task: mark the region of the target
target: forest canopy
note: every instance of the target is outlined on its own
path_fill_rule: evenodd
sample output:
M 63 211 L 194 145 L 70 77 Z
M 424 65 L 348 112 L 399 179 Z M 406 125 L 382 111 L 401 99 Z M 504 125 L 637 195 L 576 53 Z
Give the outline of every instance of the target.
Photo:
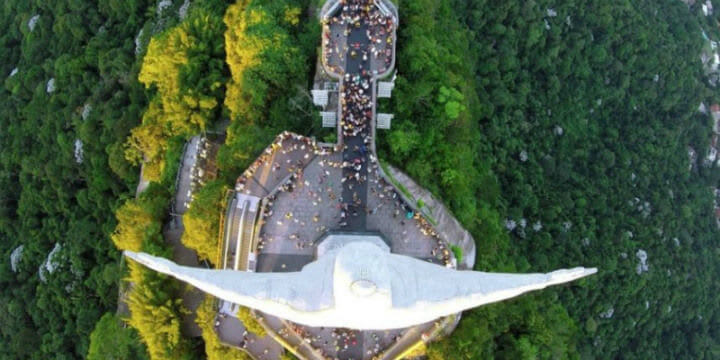
M 59 1 L 5 1 L 0 9 L 0 23 L 4 30 L 0 38 L 0 71 L 4 80 L 0 92 L 0 121 L 2 125 L 0 153 L 0 252 L 6 260 L 19 248 L 13 261 L 2 261 L 0 270 L 0 315 L 0 359 L 83 359 L 88 353 L 91 333 L 103 313 L 117 306 L 117 283 L 122 275 L 118 254 L 109 238 L 115 226 L 114 211 L 135 186 L 137 171 L 122 158 L 122 144 L 147 104 L 143 89 L 135 79 L 137 64 L 134 39 L 148 20 L 149 1 L 97 2 Z
M 718 301 L 718 230 L 713 210 L 713 191 L 720 177 L 717 165 L 703 160 L 713 132 L 709 116 L 698 112 L 699 104 L 718 102 L 717 89 L 712 87 L 700 60 L 707 37 L 718 39 L 718 28 L 708 26 L 699 5 L 689 7 L 679 1 L 538 1 L 497 3 L 480 0 L 440 2 L 418 0 L 400 2 L 404 21 L 399 30 L 398 77 L 396 92 L 387 107 L 398 116 L 387 138 L 380 136 L 382 156 L 403 167 L 408 173 L 444 199 L 477 240 L 479 270 L 543 271 L 579 265 L 600 267 L 600 273 L 580 283 L 465 312 L 456 333 L 429 348 L 430 358 L 685 358 L 710 359 L 720 355 Z M 463 97 L 454 98 L 464 106 L 447 108 L 448 89 L 459 89 Z M 689 146 L 702 157 L 696 161 L 688 157 Z M 456 140 L 459 135 L 474 140 L 467 144 Z M 474 204 L 465 198 L 470 190 Z
M 380 102 L 378 111 L 396 114 L 390 131 L 377 133 L 380 158 L 402 169 L 442 200 L 477 240 L 477 271 L 541 272 L 578 265 L 599 267 L 600 273 L 584 281 L 465 312 L 455 333 L 427 347 L 430 359 L 613 359 L 714 359 L 720 357 L 720 253 L 712 190 L 720 187 L 720 169 L 706 158 L 713 143 L 711 116 L 697 110 L 718 102 L 717 75 L 702 65 L 701 54 L 711 54 L 720 39 L 720 12 L 704 14 L 701 2 L 689 6 L 679 0 L 541 0 L 519 1 L 457 0 L 397 0 L 400 13 L 396 86 L 392 98 Z M 202 338 L 188 338 L 180 328 L 188 306 L 180 299 L 185 288 L 175 281 L 120 258 L 119 250 L 140 250 L 167 257 L 173 253 L 162 232 L 170 221 L 182 146 L 192 135 L 211 134 L 222 141 L 217 160 L 219 177 L 196 191 L 194 203 L 183 217 L 187 229 L 182 242 L 211 263 L 217 256 L 218 226 L 226 190 L 279 132 L 286 130 L 320 138 L 326 135 L 310 97 L 321 27 L 314 15 L 322 0 L 27 1 L 7 0 L 0 10 L 3 85 L 0 89 L 0 252 L 5 258 L 0 267 L 0 359 L 99 359 L 110 353 L 125 359 L 245 359 L 245 353 L 222 346 L 212 330 L 213 300 L 208 296 L 196 312 Z M 139 195 L 140 168 L 147 189 Z

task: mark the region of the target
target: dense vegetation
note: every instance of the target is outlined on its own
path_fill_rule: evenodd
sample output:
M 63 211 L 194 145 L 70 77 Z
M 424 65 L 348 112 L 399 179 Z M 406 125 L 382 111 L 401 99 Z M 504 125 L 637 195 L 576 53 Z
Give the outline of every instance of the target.
M 705 155 L 710 136 L 710 118 L 695 111 L 701 101 L 717 102 L 717 90 L 708 86 L 698 58 L 704 43 L 701 28 L 713 39 L 720 38 L 716 15 L 708 17 L 676 0 L 566 0 L 560 1 L 402 0 L 398 48 L 398 77 L 393 98 L 380 104 L 381 110 L 396 113 L 393 130 L 379 135 L 380 156 L 399 166 L 445 201 L 476 239 L 478 270 L 543 271 L 576 265 L 599 266 L 601 273 L 581 282 L 466 312 L 454 335 L 428 348 L 431 359 L 523 358 L 717 358 L 720 354 L 718 235 L 709 188 L 719 186 L 720 170 L 697 163 L 688 171 L 687 146 Z M 196 312 L 205 345 L 182 336 L 180 322 L 186 310 L 180 299 L 182 285 L 130 262 L 121 266 L 117 249 L 140 250 L 169 257 L 172 252 L 161 233 L 167 222 L 182 145 L 189 137 L 208 130 L 228 133 L 218 156 L 219 178 L 200 189 L 183 219 L 186 229 L 182 242 L 212 262 L 217 256 L 218 225 L 224 192 L 275 135 L 284 130 L 322 137 L 324 133 L 308 95 L 321 31 L 308 9 L 322 0 L 215 0 L 175 1 L 162 8 L 157 1 L 107 1 L 94 4 L 74 0 L 10 1 L 0 8 L 2 74 L 8 74 L 0 91 L 0 152 L 0 251 L 6 259 L 0 267 L 0 358 L 63 359 L 115 357 L 119 359 L 245 359 L 244 353 L 221 346 L 212 329 L 212 299 L 208 297 Z M 118 280 L 126 280 L 129 329 L 121 326 L 115 312 Z M 150 186 L 138 197 L 133 196 L 141 163 Z M 649 271 L 638 274 L 638 251 L 648 253 Z
M 718 233 L 713 214 L 710 187 L 718 187 L 718 169 L 697 164 L 688 172 L 688 145 L 704 157 L 711 134 L 710 118 L 696 113 L 700 102 L 717 100 L 716 90 L 707 87 L 699 59 L 703 43 L 701 28 L 717 39 L 717 29 L 707 27 L 698 7 L 689 8 L 679 1 L 537 1 L 500 3 L 478 0 L 444 3 L 416 0 L 402 2 L 397 92 L 389 106 L 399 116 L 383 147 L 385 155 L 443 198 L 478 240 L 478 269 L 525 271 L 547 271 L 555 268 L 582 265 L 600 267 L 601 273 L 580 283 L 467 312 L 455 335 L 429 349 L 433 358 L 676 358 L 714 358 L 720 355 L 718 299 Z M 448 111 L 447 88 L 461 91 L 465 112 Z M 648 254 L 649 272 L 638 273 L 640 249 Z M 475 139 L 469 150 L 456 137 Z M 476 204 L 464 198 L 471 191 Z
M 82 358 L 87 356 L 91 332 L 104 311 L 116 308 L 117 283 L 122 273 L 117 265 L 118 255 L 108 238 L 115 225 L 113 210 L 130 191 L 138 173 L 124 161 L 122 144 L 145 106 L 146 101 L 141 87 L 133 79 L 137 71 L 134 40 L 138 32 L 153 14 L 151 5 L 144 1 L 23 1 L 4 1 L 0 9 L 0 23 L 4 30 L 0 38 L 0 71 L 4 85 L 0 89 L 0 123 L 3 129 L 0 135 L 0 252 L 4 259 L 0 268 L 0 359 L 67 359 Z M 22 245 L 23 250 L 14 267 L 9 261 L 11 252 Z
M 240 0 L 234 5 L 229 7 L 224 18 L 228 30 L 225 34 L 227 61 L 231 74 L 224 103 L 229 112 L 230 124 L 227 130 L 227 141 L 218 153 L 218 165 L 227 182 L 233 182 L 237 177 L 278 134 L 285 130 L 316 136 L 321 130 L 309 93 L 320 32 L 319 22 L 314 19 L 308 20 L 307 10 L 310 0 L 282 0 L 267 2 L 247 0 Z
M 158 181 L 165 166 L 165 155 L 168 145 L 168 140 L 177 136 L 190 136 L 206 129 L 217 118 L 220 111 L 219 102 L 223 94 L 224 70 L 222 35 L 224 28 L 217 12 L 222 13 L 222 8 L 218 5 L 215 11 L 210 7 L 193 7 L 188 17 L 181 24 L 166 31 L 151 39 L 139 75 L 139 80 L 149 88 L 153 88 L 156 92 L 143 116 L 142 124 L 132 130 L 132 134 L 126 145 L 126 157 L 137 164 L 143 162 L 143 178 L 149 181 Z
M 130 359 L 145 360 L 149 357 L 140 343 L 137 333 L 130 327 L 126 327 L 120 318 L 115 315 L 110 313 L 105 313 L 98 322 L 90 336 L 90 346 L 86 360 Z
M 182 141 L 209 128 L 222 128 L 225 116 L 229 118 L 228 136 L 218 163 L 223 177 L 206 184 L 195 193 L 190 208 L 183 216 L 185 230 L 182 237 L 183 245 L 196 251 L 201 259 L 215 262 L 218 255 L 218 227 L 228 186 L 279 130 L 293 124 L 300 130 L 313 121 L 306 80 L 313 70 L 314 40 L 320 34 L 296 30 L 306 23 L 311 31 L 317 30 L 317 22 L 301 21 L 301 10 L 309 4 L 296 1 L 279 1 L 273 4 L 240 1 L 226 9 L 212 1 L 192 7 L 186 20 L 151 39 L 139 73 L 139 80 L 148 87 L 151 99 L 141 124 L 133 129 L 126 145 L 126 159 L 143 165 L 143 178 L 152 184 L 137 198 L 126 201 L 117 211 L 118 224 L 111 238 L 120 250 L 140 250 L 169 257 L 172 253 L 170 245 L 162 241 L 162 227 L 167 219 Z M 181 320 L 187 310 L 180 299 L 183 288 L 175 281 L 130 262 L 128 305 L 130 309 L 129 324 L 136 328 L 152 359 L 190 359 L 200 357 L 197 346 L 182 335 Z M 214 332 L 213 300 L 207 297 L 198 310 L 196 321 L 202 330 L 205 355 L 209 358 L 247 358 L 243 353 L 222 346 Z M 245 309 L 241 314 L 256 333 L 264 332 Z M 296 108 L 305 111 L 298 117 L 287 116 Z M 297 93 L 287 93 L 288 88 L 298 89 Z M 307 36 L 307 40 L 299 41 L 298 36 Z M 226 76 L 226 62 L 231 76 Z M 262 110 L 276 107 L 275 111 Z
M 217 335 L 213 327 L 217 313 L 217 309 L 215 305 L 215 299 L 208 295 L 200 306 L 196 311 L 198 325 L 201 327 L 203 339 L 205 344 L 205 353 L 207 360 L 246 360 L 251 358 L 248 355 L 239 349 L 226 346 L 221 344 Z
M 224 28 L 220 19 L 225 8 L 217 1 L 207 1 L 189 9 L 186 19 L 176 26 L 168 28 L 150 40 L 138 77 L 149 89 L 150 102 L 142 118 L 142 123 L 133 129 L 125 145 L 127 160 L 135 162 L 143 161 L 143 179 L 151 183 L 137 198 L 128 199 L 116 212 L 118 224 L 111 238 L 119 250 L 142 251 L 171 258 L 172 245 L 163 239 L 162 229 L 168 218 L 184 140 L 214 124 L 219 117 L 218 97 L 222 96 L 224 77 L 223 51 L 221 38 Z M 176 281 L 133 262 L 129 262 L 127 305 L 130 313 L 128 323 L 135 328 L 152 359 L 194 359 L 200 356 L 194 341 L 182 334 L 182 316 L 188 312 L 180 297 L 185 288 Z M 200 321 L 212 321 L 203 316 Z
M 128 262 L 129 276 L 123 280 L 128 282 L 129 292 L 126 300 L 130 314 L 128 323 L 136 329 L 142 341 L 146 346 L 151 359 L 193 359 L 193 344 L 181 334 L 181 315 L 187 311 L 180 300 L 181 287 L 180 283 L 131 261 Z M 122 247 L 126 244 L 137 245 L 129 241 L 124 242 L 116 240 L 127 235 L 120 231 L 134 227 L 140 231 L 129 231 L 134 239 L 139 234 L 139 246 L 135 250 L 170 257 L 172 250 L 164 240 L 161 231 L 165 214 L 162 210 L 169 204 L 171 196 L 168 189 L 154 183 L 137 198 L 128 200 L 118 211 L 118 227 L 112 237 L 119 250 L 134 250 L 130 247 Z M 128 207 L 138 208 L 138 212 L 124 217 L 124 210 Z M 136 215 L 143 220 L 139 221 L 131 215 Z
M 220 255 L 218 247 L 221 215 L 225 213 L 227 204 L 225 200 L 228 190 L 228 186 L 221 181 L 217 180 L 208 183 L 201 188 L 194 195 L 191 208 L 183 215 L 183 222 L 185 230 L 182 236 L 182 241 L 183 245 L 191 249 L 195 250 L 200 259 L 207 260 L 215 264 Z

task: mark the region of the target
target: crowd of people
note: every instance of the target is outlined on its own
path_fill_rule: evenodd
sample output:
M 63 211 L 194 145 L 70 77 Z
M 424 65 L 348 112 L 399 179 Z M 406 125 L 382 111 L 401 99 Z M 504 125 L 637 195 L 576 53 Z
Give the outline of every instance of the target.
M 341 12 L 329 20 L 325 27 L 325 35 L 326 65 L 330 56 L 334 56 L 338 59 L 337 63 L 345 66 L 344 71 L 338 72 L 343 78 L 339 99 L 341 117 L 340 125 L 344 142 L 343 155 L 343 198 L 340 227 L 356 231 L 365 227 L 364 213 L 368 212 L 366 201 L 366 188 L 364 184 L 367 180 L 368 164 L 368 147 L 372 146 L 372 123 L 374 115 L 374 105 L 372 95 L 374 83 L 380 64 L 386 69 L 391 63 L 393 50 L 387 45 L 393 45 L 395 20 L 391 14 L 383 14 L 372 0 L 340 0 Z M 343 63 L 348 56 L 356 60 L 352 62 Z
M 194 198 L 194 194 L 205 185 L 208 180 L 214 179 L 217 175 L 217 168 L 215 162 L 210 159 L 215 159 L 215 155 L 218 149 L 218 145 L 207 138 L 203 136 L 187 143 L 184 155 L 191 153 L 195 153 L 195 161 L 193 162 L 189 172 L 190 185 L 184 198 L 183 204 L 172 203 L 173 212 L 182 213 L 182 209 L 189 209 L 191 203 Z M 178 171 L 178 178 L 182 173 Z M 177 206 L 183 206 L 180 208 Z
M 404 201 L 397 189 L 386 181 L 382 175 L 377 159 L 374 155 L 368 154 L 367 161 L 335 161 L 336 157 L 321 157 L 308 166 L 305 170 L 298 169 L 286 182 L 280 185 L 281 191 L 267 198 L 264 216 L 274 216 L 272 220 L 278 219 L 283 222 L 294 223 L 294 229 L 301 228 L 303 220 L 319 227 L 332 223 L 321 217 L 319 211 L 322 207 L 339 206 L 341 220 L 354 216 L 360 211 L 364 211 L 369 215 L 383 216 L 380 210 L 385 207 L 392 208 L 392 216 L 403 226 L 411 226 L 419 228 L 415 233 L 420 233 L 433 239 L 434 243 L 431 255 L 444 264 L 449 264 L 451 253 L 446 243 L 442 240 L 429 222 Z M 298 336 L 328 359 L 333 359 L 361 345 L 364 356 L 371 358 L 379 355 L 401 335 L 389 336 L 373 332 L 363 332 L 362 345 L 357 336 L 343 330 L 331 329 L 331 333 L 296 325 L 279 331 L 282 336 Z M 369 184 L 368 195 L 376 198 L 372 208 L 352 206 L 329 187 L 322 187 L 333 180 L 336 175 L 327 172 L 331 167 L 336 174 L 338 169 L 354 169 L 358 163 L 368 167 L 369 172 L 366 180 Z M 288 199 L 302 191 L 309 193 L 316 203 L 308 207 L 308 214 L 299 214 L 275 207 L 280 196 L 288 196 Z M 325 227 L 318 230 L 318 234 L 314 239 L 304 238 L 292 230 L 283 236 L 285 240 L 294 242 L 299 250 L 315 246 L 314 242 L 329 228 Z M 319 173 L 320 178 L 312 179 L 306 177 L 305 173 Z M 334 194 L 331 201 L 329 194 Z M 304 219 L 311 215 L 310 220 Z M 310 169 L 316 166 L 320 169 Z
M 393 330 L 365 332 L 350 329 L 328 328 L 311 328 L 298 324 L 287 322 L 287 326 L 279 330 L 278 334 L 286 339 L 292 336 L 298 336 L 304 342 L 311 345 L 317 351 L 326 359 L 337 359 L 341 356 L 358 347 L 361 349 L 359 353 L 363 353 L 371 358 L 376 358 L 389 345 L 399 340 L 404 333 L 404 330 Z
M 357 74 L 353 75 L 346 73 L 340 98 L 340 102 L 342 114 L 341 124 L 344 137 L 364 136 L 364 144 L 368 145 L 371 140 L 369 137 L 368 131 L 373 112 L 373 106 L 370 87 L 372 80 L 368 75 Z
M 335 343 L 335 352 L 346 351 L 350 347 L 358 346 L 358 339 L 357 332 L 353 330 L 345 329 L 333 329 L 331 336 Z M 362 346 L 362 343 L 359 345 Z
M 426 218 L 417 212 L 406 202 L 393 185 L 389 184 L 380 173 L 381 170 L 376 157 L 371 154 L 369 157 L 369 171 L 368 180 L 370 187 L 367 195 L 377 198 L 373 203 L 378 203 L 374 207 L 365 208 L 369 216 L 375 215 L 384 207 L 391 207 L 390 212 L 393 218 L 400 218 L 400 223 L 403 227 L 409 223 L 414 223 L 421 234 L 430 238 L 434 244 L 429 256 L 447 267 L 451 264 L 452 254 L 446 241 L 441 238 L 440 235 Z M 407 241 L 407 230 L 404 230 L 402 234 L 406 243 Z
M 392 14 L 383 13 L 375 4 L 373 0 L 340 0 L 340 12 L 336 15 L 323 20 L 323 59 L 325 64 L 333 73 L 341 75 L 345 74 L 345 60 L 348 55 L 355 57 L 362 56 L 363 61 L 373 60 L 373 65 L 365 68 L 371 75 L 384 74 L 392 64 L 395 37 L 394 39 L 396 21 Z M 357 43 L 349 45 L 347 40 L 354 28 L 359 29 L 366 26 L 367 45 L 363 46 Z
M 263 196 L 268 194 L 251 194 L 249 188 L 249 183 L 258 170 L 269 164 L 273 173 L 276 181 L 280 180 L 289 174 L 301 169 L 310 161 L 312 156 L 317 155 L 328 155 L 332 153 L 332 150 L 318 146 L 315 140 L 311 138 L 285 131 L 277 136 L 274 142 L 264 150 L 262 154 L 248 167 L 238 179 L 236 183 L 236 190 L 247 194 Z M 294 161 L 287 159 L 281 163 L 277 161 L 270 163 L 277 151 L 284 156 L 294 152 L 302 152 L 300 159 Z
M 258 250 L 262 252 L 269 243 L 273 242 L 275 235 L 293 242 L 296 249 L 301 250 L 314 246 L 318 237 L 340 221 L 340 209 L 342 205 L 342 195 L 340 191 L 339 170 L 347 166 L 348 162 L 339 162 L 339 156 L 331 156 L 332 152 L 328 149 L 324 149 L 314 161 L 309 171 L 302 167 L 293 168 L 282 182 L 265 197 L 260 219 L 260 228 Z M 299 213 L 292 212 L 291 208 L 285 206 L 299 201 L 305 205 L 303 211 Z M 280 204 L 276 204 L 279 196 L 289 196 Z M 273 226 L 270 230 L 263 225 L 271 221 Z M 282 208 L 281 213 L 276 213 L 276 208 Z M 281 226 L 283 230 L 278 233 L 277 228 Z
M 390 15 L 385 15 L 377 8 L 373 6 L 373 10 L 369 12 L 365 21 L 368 25 L 367 33 L 370 43 L 368 50 L 374 59 L 383 61 L 376 71 L 375 75 L 385 73 L 392 63 L 393 47 L 394 41 L 395 19 Z

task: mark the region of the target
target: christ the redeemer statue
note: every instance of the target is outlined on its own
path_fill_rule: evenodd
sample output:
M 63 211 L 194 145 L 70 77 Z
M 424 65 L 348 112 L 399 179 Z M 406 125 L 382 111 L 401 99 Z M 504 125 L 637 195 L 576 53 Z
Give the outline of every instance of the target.
M 354 242 L 329 251 L 296 273 L 260 273 L 192 268 L 178 265 L 169 260 L 142 253 L 125 251 L 126 256 L 156 271 L 173 276 L 225 301 L 245 306 L 304 325 L 318 327 L 338 327 L 362 330 L 380 330 L 410 327 L 482 305 L 508 299 L 529 291 L 542 289 L 548 286 L 572 281 L 596 273 L 596 269 L 575 268 L 568 270 L 560 270 L 545 274 L 512 274 L 454 270 L 409 257 L 390 253 L 388 249 L 369 242 Z

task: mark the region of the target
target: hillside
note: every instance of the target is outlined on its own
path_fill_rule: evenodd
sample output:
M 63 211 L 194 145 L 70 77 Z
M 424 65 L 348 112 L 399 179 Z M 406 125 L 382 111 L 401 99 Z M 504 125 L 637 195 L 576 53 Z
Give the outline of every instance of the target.
M 378 111 L 396 114 L 390 131 L 377 133 L 379 158 L 400 168 L 442 200 L 477 240 L 477 271 L 541 272 L 577 265 L 599 267 L 600 274 L 575 284 L 468 311 L 454 334 L 428 348 L 430 359 L 540 358 L 713 359 L 720 357 L 720 252 L 716 192 L 720 185 L 713 117 L 720 117 L 717 49 L 720 0 L 689 6 L 679 0 L 541 0 L 500 2 L 484 0 L 399 0 L 398 76 L 392 99 L 382 99 Z M 196 248 L 215 249 L 215 243 L 201 243 L 204 234 L 214 234 L 222 193 L 279 132 L 287 130 L 332 141 L 309 97 L 320 32 L 313 10 L 322 0 L 153 1 L 6 0 L 0 9 L 1 45 L 0 77 L 0 239 L 0 359 L 101 358 L 109 352 L 125 358 L 244 358 L 243 354 L 220 347 L 207 325 L 203 340 L 182 337 L 178 318 L 184 313 L 178 282 L 120 262 L 119 248 L 169 255 L 161 230 L 170 218 L 170 203 L 183 143 L 194 134 L 224 133 L 217 160 L 218 178 L 195 194 L 201 205 L 187 214 Z M 135 286 L 128 296 L 134 315 L 123 329 L 115 316 L 119 285 L 124 278 Z M 150 188 L 135 197 L 141 165 Z M 207 301 L 200 312 L 203 319 L 213 317 Z

